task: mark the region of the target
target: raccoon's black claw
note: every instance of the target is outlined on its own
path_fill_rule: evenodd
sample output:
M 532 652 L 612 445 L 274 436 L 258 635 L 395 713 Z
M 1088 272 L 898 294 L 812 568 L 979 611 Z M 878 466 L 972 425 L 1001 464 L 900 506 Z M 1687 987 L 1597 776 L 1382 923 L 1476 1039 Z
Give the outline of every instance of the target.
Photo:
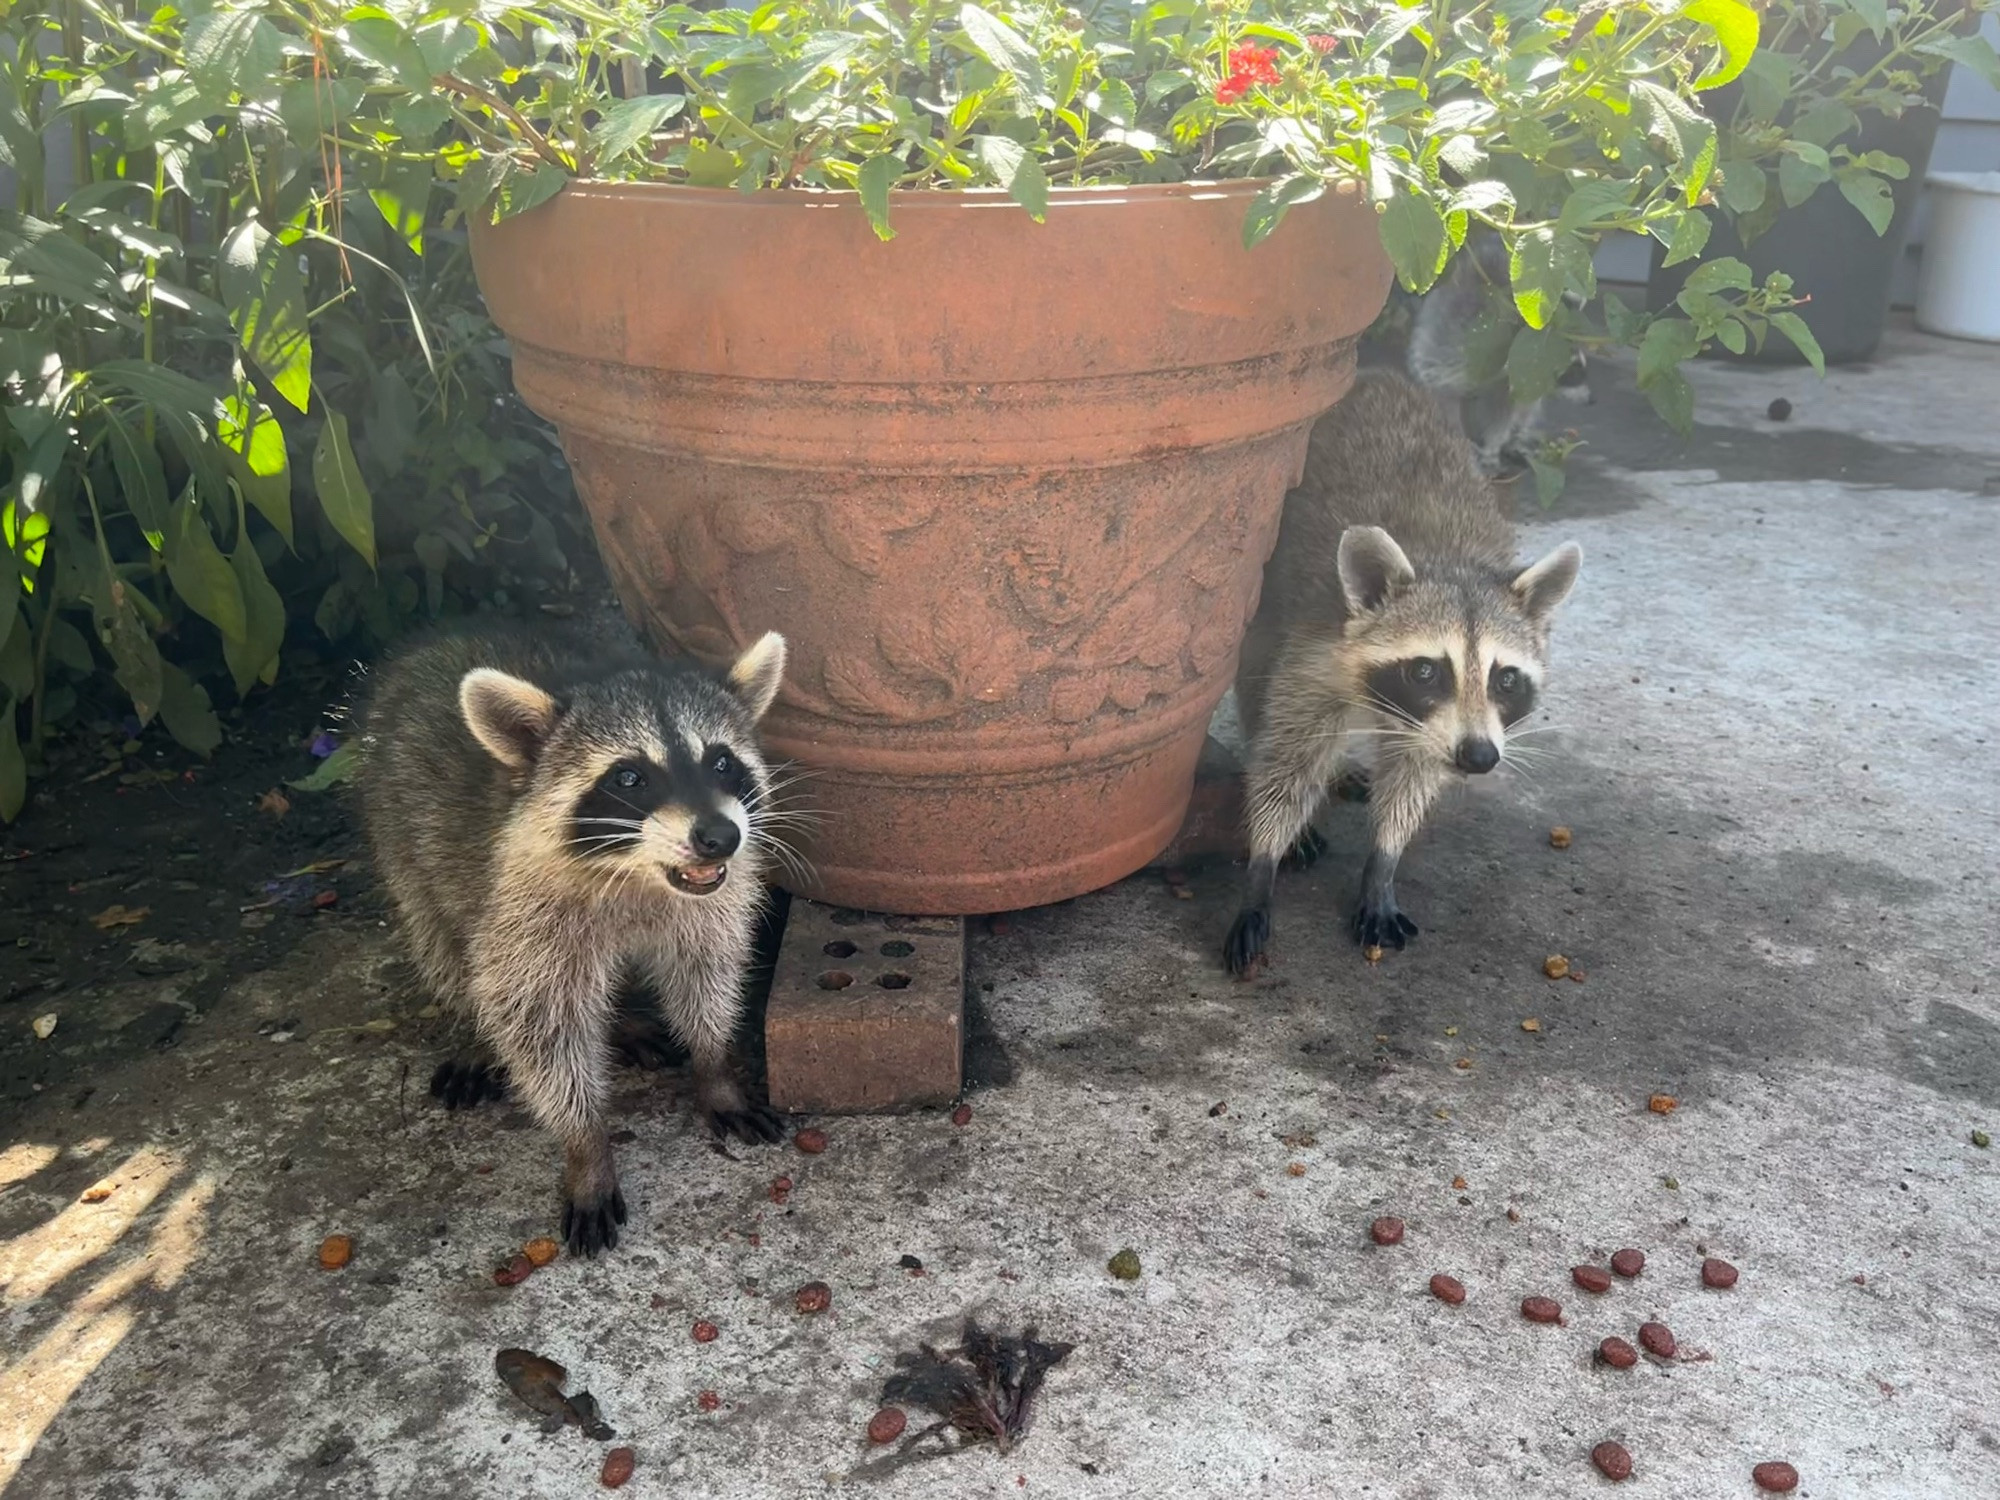
M 619 1238 L 618 1226 L 627 1221 L 627 1208 L 620 1189 L 614 1187 L 608 1195 L 582 1202 L 566 1199 L 563 1206 L 562 1235 L 569 1254 L 593 1257 L 601 1250 L 615 1249 Z
M 1240 911 L 1231 928 L 1225 944 L 1224 959 L 1228 972 L 1240 979 L 1249 976 L 1264 956 L 1270 939 L 1271 925 L 1268 910 L 1261 908 Z
M 1363 902 L 1356 910 L 1353 920 L 1353 936 L 1363 948 L 1392 948 L 1399 951 L 1405 948 L 1408 939 L 1418 934 L 1417 925 L 1392 904 L 1378 906 Z
M 1318 829 L 1309 825 L 1286 856 L 1284 863 L 1287 867 L 1298 870 L 1310 869 L 1328 849 L 1328 843 Z
M 732 1136 L 747 1144 L 775 1144 L 784 1137 L 784 1118 L 765 1102 L 747 1103 L 739 1109 L 707 1112 L 706 1120 L 710 1129 L 719 1140 L 726 1140 Z
M 487 1100 L 499 1101 L 506 1097 L 509 1079 L 507 1067 L 489 1065 L 481 1062 L 446 1059 L 437 1067 L 430 1081 L 429 1092 L 449 1110 L 470 1109 Z

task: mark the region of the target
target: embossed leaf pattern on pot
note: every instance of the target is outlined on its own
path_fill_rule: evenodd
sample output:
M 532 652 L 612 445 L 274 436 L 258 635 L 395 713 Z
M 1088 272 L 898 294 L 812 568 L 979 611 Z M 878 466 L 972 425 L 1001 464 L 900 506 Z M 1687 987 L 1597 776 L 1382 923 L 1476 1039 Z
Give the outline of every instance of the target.
M 1052 687 L 1050 694 L 1050 715 L 1058 723 L 1075 724 L 1093 717 L 1109 693 L 1110 674 L 1102 672 L 1061 677 Z
M 757 556 L 795 543 L 789 511 L 773 503 L 736 501 L 716 504 L 707 510 L 709 522 L 719 543 L 733 553 L 745 556 Z

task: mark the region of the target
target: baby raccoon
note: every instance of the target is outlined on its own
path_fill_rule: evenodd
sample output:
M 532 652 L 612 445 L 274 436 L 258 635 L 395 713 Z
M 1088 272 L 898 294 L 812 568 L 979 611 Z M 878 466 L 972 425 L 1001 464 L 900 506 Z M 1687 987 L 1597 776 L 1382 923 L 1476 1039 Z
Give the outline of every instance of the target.
M 605 1126 L 605 1101 L 614 1044 L 663 1040 L 657 1023 L 619 1015 L 620 982 L 634 979 L 654 989 L 667 1027 L 690 1051 L 699 1102 L 712 1129 L 752 1140 L 777 1140 L 778 1118 L 747 1095 L 730 1049 L 741 1006 L 739 986 L 762 900 L 770 778 L 756 743 L 756 725 L 778 694 L 786 655 L 782 636 L 768 633 L 740 656 L 721 681 L 690 664 L 604 658 L 603 650 L 527 632 L 449 636 L 411 650 L 378 670 L 365 714 L 359 793 L 376 867 L 396 902 L 413 959 L 438 999 L 471 1019 L 491 1057 L 441 1066 L 432 1089 L 453 1106 L 512 1088 L 565 1148 L 563 1236 L 575 1253 L 613 1247 L 627 1215 Z
M 1523 467 L 1542 423 L 1546 399 L 1524 404 L 1515 402 L 1505 370 L 1481 383 L 1472 371 L 1472 346 L 1485 319 L 1492 318 L 1492 291 L 1510 286 L 1508 252 L 1499 235 L 1477 231 L 1437 285 L 1415 302 L 1405 358 L 1408 375 L 1456 413 L 1484 471 L 1494 475 Z M 1557 382 L 1557 396 L 1563 400 L 1588 403 L 1592 398 L 1584 355 L 1579 350 Z M 1510 313 L 1499 336 L 1508 338 L 1518 325 Z
M 1506 758 L 1509 732 L 1533 710 L 1546 672 L 1551 617 L 1576 582 L 1582 551 L 1568 542 L 1525 570 L 1514 559 L 1514 536 L 1468 443 L 1426 394 L 1396 375 L 1365 376 L 1313 429 L 1303 483 L 1288 495 L 1259 610 L 1244 646 L 1236 689 L 1249 746 L 1245 810 L 1252 856 L 1244 901 L 1228 937 L 1224 960 L 1238 976 L 1248 972 L 1269 944 L 1271 892 L 1280 859 L 1306 838 L 1332 780 L 1365 780 L 1374 832 L 1352 931 L 1364 948 L 1401 947 L 1418 930 L 1396 905 L 1396 863 L 1438 793 L 1454 775 L 1487 773 Z

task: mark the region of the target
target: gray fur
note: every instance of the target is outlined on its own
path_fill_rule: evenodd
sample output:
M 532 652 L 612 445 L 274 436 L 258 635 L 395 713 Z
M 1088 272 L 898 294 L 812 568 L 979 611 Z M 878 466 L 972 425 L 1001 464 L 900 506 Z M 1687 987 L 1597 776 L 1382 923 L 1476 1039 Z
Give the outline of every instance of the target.
M 565 1231 L 575 1249 L 615 1244 L 623 1207 L 604 1119 L 620 980 L 650 982 L 667 1024 L 691 1053 L 699 1102 L 715 1126 L 739 1128 L 754 1114 L 730 1054 L 741 1005 L 740 980 L 763 899 L 770 778 L 756 743 L 756 722 L 775 694 L 784 656 L 782 639 L 771 635 L 747 651 L 727 683 L 688 664 L 656 663 L 536 632 L 449 635 L 401 654 L 378 669 L 363 712 L 359 799 L 377 870 L 395 901 L 412 958 L 437 1000 L 471 1020 L 531 1112 L 564 1146 Z M 686 811 L 663 805 L 619 835 L 634 841 L 606 853 L 570 822 L 580 800 L 614 764 L 634 756 L 666 763 L 670 748 L 688 737 L 728 747 L 747 772 L 747 790 L 726 806 L 742 837 L 718 889 L 696 896 L 670 884 L 667 868 L 707 870 L 688 847 Z
M 1428 395 L 1397 375 L 1366 375 L 1312 433 L 1303 483 L 1288 495 L 1276 550 L 1266 571 L 1260 607 L 1244 643 L 1236 690 L 1249 747 L 1245 812 L 1252 860 L 1245 898 L 1225 955 L 1232 970 L 1245 973 L 1268 941 L 1270 893 L 1279 861 L 1306 836 L 1332 782 L 1361 772 L 1368 781 L 1373 840 L 1355 920 L 1356 935 L 1367 947 L 1400 946 L 1416 930 L 1395 904 L 1396 864 L 1439 792 L 1455 775 L 1505 761 L 1508 729 L 1527 714 L 1546 671 L 1551 618 L 1577 576 L 1581 550 L 1568 543 L 1525 571 L 1516 561 L 1513 529 L 1468 443 Z M 1420 714 L 1384 697 L 1379 682 L 1421 660 L 1441 665 L 1443 685 Z M 1509 672 L 1528 698 L 1503 698 L 1489 689 Z

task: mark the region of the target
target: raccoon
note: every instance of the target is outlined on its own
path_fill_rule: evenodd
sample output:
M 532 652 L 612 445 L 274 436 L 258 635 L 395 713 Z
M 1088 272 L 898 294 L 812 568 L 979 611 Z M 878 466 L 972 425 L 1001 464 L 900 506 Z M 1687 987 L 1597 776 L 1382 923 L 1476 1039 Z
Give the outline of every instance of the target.
M 698 1101 L 712 1130 L 754 1141 L 779 1138 L 778 1118 L 745 1090 L 732 1053 L 743 971 L 762 902 L 772 778 L 758 748 L 755 728 L 778 694 L 787 651 L 781 635 L 765 634 L 719 679 L 691 665 L 612 656 L 575 639 L 528 632 L 448 636 L 417 647 L 379 669 L 363 707 L 359 799 L 377 869 L 397 905 L 410 954 L 437 1000 L 473 1021 L 484 1055 L 441 1065 L 432 1088 L 450 1106 L 513 1090 L 564 1147 L 562 1234 L 572 1252 L 614 1248 L 627 1215 L 606 1130 L 605 1105 L 613 1047 L 677 1037 L 691 1055 Z M 621 1016 L 617 994 L 631 980 L 654 991 L 662 1017 Z
M 1270 901 L 1279 861 L 1290 851 L 1316 852 L 1311 825 L 1332 781 L 1361 789 L 1370 805 L 1373 841 L 1352 923 L 1353 936 L 1367 948 L 1402 947 L 1417 930 L 1395 901 L 1397 860 L 1453 775 L 1488 773 L 1507 758 L 1508 733 L 1534 710 L 1545 674 L 1552 616 L 1577 579 L 1582 550 L 1568 542 L 1524 570 L 1514 559 L 1514 535 L 1469 444 L 1429 396 L 1398 375 L 1367 375 L 1312 431 L 1303 483 L 1288 495 L 1260 606 L 1245 643 L 1236 689 L 1248 741 L 1246 820 L 1252 857 L 1243 902 L 1226 941 L 1225 962 L 1240 977 L 1265 953 L 1271 930 Z
M 1547 399 L 1517 404 L 1504 372 L 1481 383 L 1471 368 L 1473 345 L 1481 336 L 1482 323 L 1490 320 L 1493 289 L 1509 286 L 1508 249 L 1497 234 L 1476 231 L 1439 284 L 1415 302 L 1405 356 L 1406 374 L 1455 413 L 1485 472 L 1496 476 L 1525 466 L 1527 453 L 1543 424 Z M 1558 398 L 1587 404 L 1593 399 L 1586 358 L 1579 349 L 1557 383 Z M 1500 336 L 1509 337 L 1515 325 L 1510 316 Z

